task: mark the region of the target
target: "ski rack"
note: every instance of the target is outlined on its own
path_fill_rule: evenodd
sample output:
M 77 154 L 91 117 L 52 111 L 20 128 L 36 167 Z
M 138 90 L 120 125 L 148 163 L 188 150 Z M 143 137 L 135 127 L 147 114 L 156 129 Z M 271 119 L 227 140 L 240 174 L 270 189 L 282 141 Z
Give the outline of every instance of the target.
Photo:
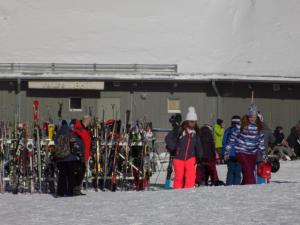
M 136 135 L 122 133 L 122 138 L 112 141 L 108 140 L 99 142 L 100 157 L 99 160 L 101 166 L 97 178 L 99 182 L 98 188 L 100 188 L 104 178 L 103 167 L 103 150 L 107 149 L 110 153 L 108 156 L 108 165 L 106 177 L 108 183 L 105 190 L 110 190 L 109 185 L 110 187 L 113 175 L 116 180 L 116 190 L 149 190 L 149 181 L 152 174 L 156 169 L 152 168 L 155 163 L 151 163 L 151 157 L 155 152 L 154 142 L 157 140 L 150 138 L 146 138 L 146 130 L 142 130 Z M 55 193 L 55 189 L 57 180 L 57 169 L 54 161 L 51 161 L 51 152 L 49 152 L 49 143 L 53 140 L 42 136 L 38 144 L 34 140 L 34 136 L 27 136 L 25 141 L 22 144 L 22 150 L 30 160 L 26 163 L 27 172 L 18 177 L 20 185 L 17 188 L 16 193 Z M 13 176 L 16 171 L 12 171 L 13 161 L 13 153 L 16 148 L 17 143 L 20 139 L 15 136 L 11 135 L 11 138 L 4 137 L 0 138 L 0 152 L 7 156 L 0 161 L 0 171 L 4 175 L 0 177 L 4 187 L 0 191 L 12 192 Z M 94 183 L 93 168 L 90 164 L 90 173 L 85 182 L 86 187 L 94 188 L 93 181 Z M 115 174 L 111 173 L 112 157 L 118 146 Z M 116 136 L 121 135 L 118 133 Z M 3 144 L 5 147 L 1 147 Z M 91 155 L 93 153 L 91 149 Z
M 41 139 L 39 143 L 42 156 L 43 162 L 40 166 L 44 174 L 39 177 L 38 152 L 37 146 L 33 146 L 33 138 L 27 138 L 25 143 L 21 143 L 19 148 L 23 148 L 19 150 L 22 151 L 27 160 L 21 165 L 27 167 L 26 172 L 22 171 L 18 178 L 19 187 L 18 185 L 15 191 L 13 187 L 14 177 L 14 172 L 12 168 L 15 167 L 15 160 L 13 156 L 13 153 L 18 145 L 17 143 L 20 139 L 12 138 L 4 138 L 0 139 L 0 143 L 6 147 L 1 149 L 2 153 L 7 157 L 3 157 L 0 164 L 6 166 L 0 168 L 1 172 L 4 176 L 0 178 L 3 183 L 4 191 L 13 192 L 27 192 L 31 193 L 36 192 L 45 192 L 46 181 L 53 180 L 52 178 L 45 176 L 45 172 L 48 168 L 48 163 L 50 162 L 48 158 L 48 145 L 51 139 Z

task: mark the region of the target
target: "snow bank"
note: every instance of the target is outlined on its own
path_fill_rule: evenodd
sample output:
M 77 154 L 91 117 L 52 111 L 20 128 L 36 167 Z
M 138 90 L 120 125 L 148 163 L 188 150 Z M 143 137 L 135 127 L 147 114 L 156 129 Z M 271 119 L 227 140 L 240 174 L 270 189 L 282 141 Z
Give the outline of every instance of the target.
M 104 192 L 96 193 L 92 191 L 86 196 L 71 198 L 60 198 L 56 199 L 49 195 L 42 194 L 24 195 L 20 194 L 16 196 L 9 194 L 0 195 L 0 224 L 7 225 L 36 225 L 51 224 L 62 225 L 86 224 L 117 225 L 168 224 L 172 225 L 219 224 L 300 224 L 299 206 L 300 196 L 299 192 L 300 186 L 300 179 L 299 175 L 300 161 L 293 162 L 284 162 L 281 169 L 273 178 L 274 183 L 270 185 L 261 185 L 226 187 L 204 187 L 191 190 L 169 191 L 129 192 Z M 224 178 L 226 170 L 222 165 L 219 169 L 221 177 Z
M 177 64 L 181 73 L 200 73 L 267 74 L 281 74 L 291 76 L 299 76 L 300 68 L 299 60 L 300 56 L 300 27 L 298 23 L 300 18 L 300 0 L 228 0 L 224 1 L 216 0 L 191 0 L 187 2 L 180 0 L 161 0 L 144 1 L 138 0 L 118 1 L 114 0 L 110 1 L 89 0 L 85 1 L 63 0 L 42 1 L 38 0 L 10 0 L 0 2 L 0 62 L 60 62 L 83 63 L 172 63 Z

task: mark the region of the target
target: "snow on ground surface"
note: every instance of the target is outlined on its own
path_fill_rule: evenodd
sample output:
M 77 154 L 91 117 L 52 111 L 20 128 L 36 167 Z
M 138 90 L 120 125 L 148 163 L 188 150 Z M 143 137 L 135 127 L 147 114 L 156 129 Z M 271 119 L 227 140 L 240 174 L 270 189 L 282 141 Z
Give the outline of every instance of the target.
M 89 191 L 86 196 L 70 198 L 55 198 L 48 194 L 18 195 L 6 194 L 0 195 L 0 225 L 17 225 L 70 224 L 74 225 L 81 224 L 130 224 L 135 225 L 148 224 L 178 224 L 182 225 L 191 224 L 300 224 L 300 177 L 299 173 L 300 167 L 300 160 L 291 162 L 283 162 L 280 171 L 273 176 L 273 183 L 269 185 L 263 185 L 224 187 L 203 187 L 189 190 L 169 191 L 119 192 L 114 193 Z M 223 180 L 226 172 L 225 166 L 219 167 L 220 176 Z M 165 177 L 162 173 L 160 177 Z

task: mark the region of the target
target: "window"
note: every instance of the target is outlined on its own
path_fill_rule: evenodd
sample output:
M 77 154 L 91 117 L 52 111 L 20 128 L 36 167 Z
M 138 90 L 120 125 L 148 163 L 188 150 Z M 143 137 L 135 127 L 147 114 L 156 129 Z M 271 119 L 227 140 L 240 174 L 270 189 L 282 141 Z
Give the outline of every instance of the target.
M 70 98 L 69 105 L 69 111 L 82 111 L 82 107 L 81 100 L 83 99 L 79 98 Z
M 167 104 L 168 113 L 181 113 L 180 104 L 180 100 L 178 99 L 168 99 Z

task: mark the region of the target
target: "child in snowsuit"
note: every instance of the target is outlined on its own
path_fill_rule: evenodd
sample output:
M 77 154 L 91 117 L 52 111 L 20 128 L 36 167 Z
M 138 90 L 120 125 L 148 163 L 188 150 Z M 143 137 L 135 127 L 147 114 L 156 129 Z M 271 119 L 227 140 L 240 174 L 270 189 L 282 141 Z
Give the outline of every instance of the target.
M 234 146 L 230 144 L 234 142 L 235 141 L 231 139 L 235 136 L 231 134 L 236 133 L 237 135 L 240 131 L 240 125 L 241 121 L 239 116 L 236 115 L 232 117 L 231 122 L 231 127 L 227 128 L 225 131 L 223 139 L 223 144 L 222 153 L 226 162 L 228 171 L 227 172 L 226 185 L 240 185 L 241 183 L 241 175 L 242 171 L 241 164 L 238 162 Z
M 201 145 L 199 135 L 200 131 L 197 125 L 197 115 L 194 107 L 189 107 L 188 112 L 186 116 L 186 120 L 182 124 L 177 135 L 176 132 L 171 132 L 167 135 L 165 140 L 168 150 L 174 152 L 173 163 L 174 170 L 175 174 L 174 181 L 174 189 L 185 188 L 193 188 L 195 185 L 196 169 L 195 171 L 196 158 L 200 158 L 201 150 Z
M 241 124 L 241 128 L 240 133 L 233 132 L 234 139 L 233 143 L 229 143 L 235 147 L 237 159 L 241 165 L 242 169 L 243 179 L 242 184 L 256 184 L 256 180 L 254 174 L 257 156 L 259 152 L 261 155 L 262 161 L 266 161 L 266 154 L 265 150 L 263 128 L 261 122 L 257 116 L 257 107 L 252 103 L 248 108 L 247 114 L 242 119 Z

